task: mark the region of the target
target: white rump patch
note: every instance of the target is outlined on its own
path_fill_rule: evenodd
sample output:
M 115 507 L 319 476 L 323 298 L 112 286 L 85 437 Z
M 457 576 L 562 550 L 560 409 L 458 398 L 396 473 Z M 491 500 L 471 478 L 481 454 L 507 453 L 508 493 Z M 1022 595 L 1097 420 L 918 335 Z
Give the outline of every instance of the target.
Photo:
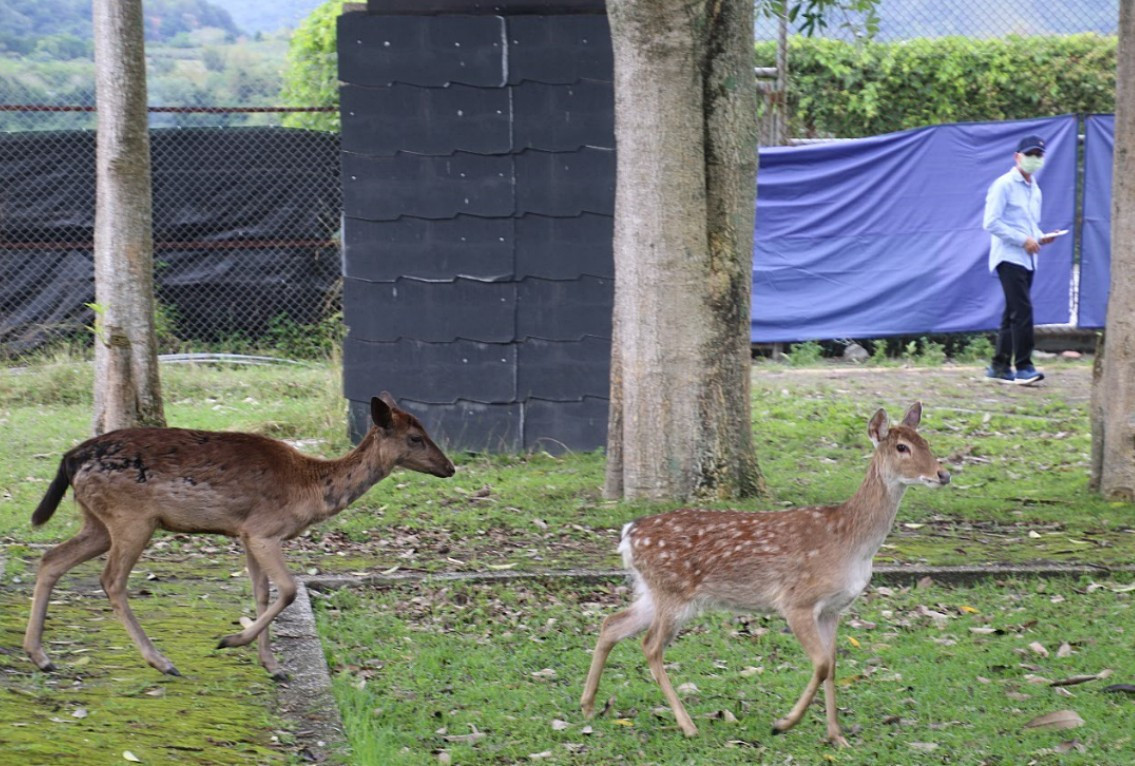
M 634 568 L 633 562 L 632 539 L 631 534 L 633 530 L 634 522 L 630 522 L 625 524 L 622 530 L 620 543 L 617 549 L 621 555 L 625 568 L 630 569 Z

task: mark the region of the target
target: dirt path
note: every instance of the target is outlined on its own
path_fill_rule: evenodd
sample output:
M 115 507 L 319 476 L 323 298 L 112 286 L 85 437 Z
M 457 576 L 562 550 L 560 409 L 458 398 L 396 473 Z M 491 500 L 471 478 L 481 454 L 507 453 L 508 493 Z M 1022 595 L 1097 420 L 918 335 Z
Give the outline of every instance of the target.
M 754 365 L 752 375 L 753 385 L 772 386 L 783 380 L 783 386 L 797 390 L 829 390 L 842 394 L 856 394 L 873 401 L 892 402 L 921 399 L 927 407 L 965 411 L 1011 413 L 1025 403 L 1035 405 L 1037 399 L 1062 401 L 1075 408 L 1088 406 L 1091 390 L 1091 367 L 1086 362 L 1075 363 L 1055 363 L 1043 368 L 1047 378 L 1035 386 L 1021 386 L 986 380 L 983 366 L 944 365 L 937 367 L 869 367 L 840 363 L 817 367 L 794 368 L 772 363 Z

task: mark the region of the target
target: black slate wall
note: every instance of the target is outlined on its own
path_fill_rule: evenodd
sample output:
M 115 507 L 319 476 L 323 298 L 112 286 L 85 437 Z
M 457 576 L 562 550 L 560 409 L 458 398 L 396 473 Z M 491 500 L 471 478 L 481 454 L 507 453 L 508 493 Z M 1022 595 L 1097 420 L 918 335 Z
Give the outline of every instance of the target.
M 612 234 L 615 171 L 611 46 L 601 1 L 576 0 L 481 3 L 457 0 L 372 0 L 366 12 L 345 13 L 338 22 L 344 212 L 344 310 L 349 332 L 344 348 L 344 386 L 350 405 L 352 434 L 358 439 L 368 425 L 369 397 L 386 388 L 449 448 L 482 451 L 593 449 L 605 444 L 613 289 Z

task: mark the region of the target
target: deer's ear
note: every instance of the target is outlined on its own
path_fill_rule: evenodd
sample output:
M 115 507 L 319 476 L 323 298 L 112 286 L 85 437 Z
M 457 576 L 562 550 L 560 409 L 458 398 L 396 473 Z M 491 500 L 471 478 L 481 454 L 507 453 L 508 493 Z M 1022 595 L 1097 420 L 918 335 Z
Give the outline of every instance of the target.
M 868 435 L 875 447 L 886 438 L 889 432 L 888 420 L 886 413 L 883 409 L 879 409 L 874 415 L 869 422 L 868 429 Z
M 922 407 L 921 402 L 916 401 L 909 408 L 904 417 L 902 424 L 916 430 L 921 421 Z
M 394 409 L 391 403 L 385 400 L 390 396 L 384 391 L 382 397 L 372 397 L 371 402 L 371 415 L 373 423 L 380 428 L 386 431 L 391 430 L 394 426 Z

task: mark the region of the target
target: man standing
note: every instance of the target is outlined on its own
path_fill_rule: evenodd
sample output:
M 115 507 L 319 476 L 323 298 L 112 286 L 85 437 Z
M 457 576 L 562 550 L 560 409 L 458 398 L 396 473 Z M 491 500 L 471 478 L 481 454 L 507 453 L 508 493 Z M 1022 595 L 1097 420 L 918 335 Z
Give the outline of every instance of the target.
M 988 190 L 985 204 L 983 228 L 992 235 L 988 270 L 998 276 L 1004 293 L 1005 305 L 991 366 L 986 371 L 987 378 L 1008 383 L 1029 384 L 1042 380 L 1045 376 L 1036 370 L 1031 359 L 1034 346 L 1034 333 L 1031 288 L 1036 267 L 1036 256 L 1041 246 L 1052 241 L 1053 237 L 1044 235 L 1039 225 L 1042 197 L 1035 175 L 1044 165 L 1045 141 L 1039 136 L 1031 135 L 1020 139 L 1014 155 L 1015 167 L 995 180 Z

